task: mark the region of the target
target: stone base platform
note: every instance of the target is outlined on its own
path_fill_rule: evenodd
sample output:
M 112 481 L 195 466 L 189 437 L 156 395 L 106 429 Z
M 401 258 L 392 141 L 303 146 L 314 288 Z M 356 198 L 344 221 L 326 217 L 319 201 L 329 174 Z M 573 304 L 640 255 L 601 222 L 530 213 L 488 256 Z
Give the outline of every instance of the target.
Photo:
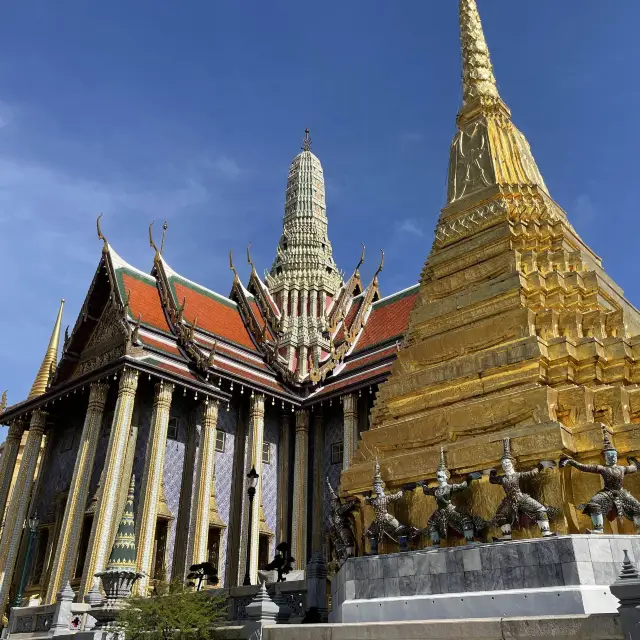
M 350 559 L 337 574 L 332 583 L 332 610 L 329 621 L 348 623 L 438 619 L 474 619 L 534 616 L 553 616 L 610 613 L 617 612 L 618 602 L 608 589 L 620 573 L 625 548 L 634 564 L 640 557 L 640 537 L 621 535 L 569 535 L 543 539 L 533 539 L 436 549 Z

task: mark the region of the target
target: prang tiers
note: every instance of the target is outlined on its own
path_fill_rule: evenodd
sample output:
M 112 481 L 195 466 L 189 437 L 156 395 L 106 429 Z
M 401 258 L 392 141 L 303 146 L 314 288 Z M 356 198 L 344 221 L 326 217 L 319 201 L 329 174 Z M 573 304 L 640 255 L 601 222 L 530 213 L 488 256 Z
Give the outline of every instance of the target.
M 341 490 L 348 496 L 367 490 L 377 456 L 386 482 L 394 488 L 437 471 L 440 445 L 446 446 L 451 474 L 461 476 L 495 466 L 501 456 L 503 438 L 509 435 L 518 463 L 532 466 L 541 458 L 557 459 L 565 453 L 589 463 L 600 461 L 601 423 L 609 429 L 622 456 L 640 449 L 640 337 L 640 315 L 602 268 L 601 259 L 578 237 L 560 206 L 550 197 L 524 136 L 513 125 L 510 112 L 498 92 L 475 0 L 460 0 L 463 100 L 450 153 L 448 198 L 437 225 L 434 241 L 421 275 L 420 287 L 403 345 L 387 382 L 381 386 L 372 414 L 372 428 L 361 436 L 352 467 L 343 472 Z M 555 529 L 574 533 L 591 525 L 588 518 L 578 514 L 575 506 L 590 499 L 599 482 L 571 470 L 550 470 L 540 482 L 544 501 L 563 510 Z M 477 515 L 488 518 L 498 505 L 501 493 L 484 478 L 469 489 L 469 505 Z M 423 527 L 432 508 L 427 498 L 415 495 L 403 506 L 412 523 Z M 633 532 L 632 526 L 615 522 L 606 523 L 607 530 Z M 627 481 L 632 492 L 638 492 L 636 475 Z

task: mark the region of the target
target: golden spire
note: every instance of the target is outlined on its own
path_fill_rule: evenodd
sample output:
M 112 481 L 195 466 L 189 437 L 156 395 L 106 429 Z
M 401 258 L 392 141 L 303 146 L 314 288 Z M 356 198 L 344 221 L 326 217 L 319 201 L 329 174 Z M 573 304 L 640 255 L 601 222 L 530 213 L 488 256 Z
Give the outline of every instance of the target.
M 462 53 L 463 81 L 463 105 L 480 98 L 500 99 L 494 75 L 489 52 L 484 35 L 478 10 L 476 0 L 460 0 L 460 29 Z
M 57 362 L 59 342 L 61 330 L 62 317 L 65 300 L 62 299 L 57 317 L 49 343 L 47 350 L 37 375 L 30 392 L 28 398 L 29 399 L 42 395 L 46 390 L 50 379 L 51 374 L 55 369 Z

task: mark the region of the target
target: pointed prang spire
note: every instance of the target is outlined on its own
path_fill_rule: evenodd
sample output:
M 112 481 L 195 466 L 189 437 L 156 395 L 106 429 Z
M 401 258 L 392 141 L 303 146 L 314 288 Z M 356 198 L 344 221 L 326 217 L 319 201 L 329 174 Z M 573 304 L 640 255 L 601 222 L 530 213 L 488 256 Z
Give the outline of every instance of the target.
M 32 387 L 28 397 L 28 399 L 34 398 L 41 395 L 46 391 L 52 371 L 54 371 L 57 364 L 58 351 L 60 335 L 61 331 L 62 317 L 65 300 L 62 298 L 58 314 L 49 343 L 47 350 Z
M 477 7 L 476 0 L 460 0 L 460 30 L 462 53 L 463 83 L 463 106 L 479 98 L 500 99 L 498 91 L 488 48 L 484 35 L 482 25 Z
M 305 130 L 305 136 L 303 141 L 302 150 L 305 151 L 310 151 L 312 142 L 310 136 L 310 131 L 307 127 Z
M 135 485 L 135 475 L 132 475 L 126 502 L 106 569 L 106 572 L 121 571 L 136 572 L 136 550 L 135 533 L 134 512 L 133 508 Z

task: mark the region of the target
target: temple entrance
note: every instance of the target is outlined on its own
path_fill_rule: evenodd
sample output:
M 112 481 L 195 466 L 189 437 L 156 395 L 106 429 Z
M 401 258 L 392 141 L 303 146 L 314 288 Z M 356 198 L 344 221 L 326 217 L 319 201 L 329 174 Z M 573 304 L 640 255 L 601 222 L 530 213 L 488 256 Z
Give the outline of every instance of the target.
M 258 558 L 258 568 L 263 570 L 270 561 L 269 555 L 271 536 L 261 534 L 259 535 Z
M 151 578 L 160 581 L 167 581 L 167 557 L 169 525 L 169 520 L 162 518 L 157 520 L 154 543 L 154 548 L 151 567 Z

